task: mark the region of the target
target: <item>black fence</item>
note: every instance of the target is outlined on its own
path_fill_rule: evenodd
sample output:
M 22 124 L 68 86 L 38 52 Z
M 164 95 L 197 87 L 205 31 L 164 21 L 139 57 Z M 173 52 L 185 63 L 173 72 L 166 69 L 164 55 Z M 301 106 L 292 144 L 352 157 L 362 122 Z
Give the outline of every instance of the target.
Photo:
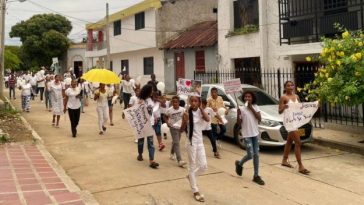
M 284 83 L 288 80 L 295 82 L 297 88 L 303 88 L 304 85 L 314 80 L 314 73 L 319 69 L 316 67 L 301 67 L 294 70 L 290 69 L 270 69 L 262 70 L 259 68 L 240 68 L 233 71 L 227 71 L 223 72 L 217 71 L 200 73 L 196 72 L 194 74 L 194 80 L 202 80 L 204 84 L 221 84 L 225 81 L 232 79 L 239 78 L 242 84 L 249 84 L 260 88 L 266 91 L 270 95 L 277 99 L 279 99 L 283 93 Z M 363 116 L 364 114 L 364 105 L 356 106 L 348 106 L 336 104 L 323 103 L 321 103 L 320 109 L 316 114 L 313 123 L 315 127 L 321 127 L 323 122 L 327 122 L 355 126 L 364 126 Z M 301 101 L 305 101 L 305 96 L 299 94 Z

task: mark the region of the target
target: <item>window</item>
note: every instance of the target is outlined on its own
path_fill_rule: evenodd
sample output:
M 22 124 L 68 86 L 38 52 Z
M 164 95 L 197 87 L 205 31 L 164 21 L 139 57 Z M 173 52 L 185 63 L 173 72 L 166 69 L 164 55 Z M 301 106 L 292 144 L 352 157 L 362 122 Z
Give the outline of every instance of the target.
M 113 71 L 113 61 L 110 61 L 110 70 Z
M 198 72 L 205 72 L 205 54 L 204 50 L 200 51 L 196 51 L 195 55 L 196 59 L 196 69 L 194 69 Z
M 154 61 L 153 57 L 145 57 L 144 60 L 144 75 L 150 75 L 154 73 Z
M 114 21 L 114 36 L 120 35 L 121 33 L 121 20 L 116 20 L 118 21 Z
M 237 0 L 233 2 L 234 10 L 234 28 L 243 28 L 248 25 L 259 25 L 259 11 L 258 0 Z
M 142 13 L 135 14 L 135 30 L 137 30 L 145 28 L 145 14 L 144 12 L 140 12 Z
M 126 60 L 121 60 L 121 71 L 124 73 L 129 74 L 129 62 L 126 58 Z M 125 68 L 125 72 L 124 70 Z

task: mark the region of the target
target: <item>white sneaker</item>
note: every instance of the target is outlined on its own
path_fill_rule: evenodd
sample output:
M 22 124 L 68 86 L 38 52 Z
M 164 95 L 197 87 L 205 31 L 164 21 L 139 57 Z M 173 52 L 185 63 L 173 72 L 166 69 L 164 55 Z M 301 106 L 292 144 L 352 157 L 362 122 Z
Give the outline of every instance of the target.
M 178 166 L 180 167 L 184 167 L 184 165 L 188 164 L 186 162 L 181 160 L 181 161 L 178 162 Z
M 173 154 L 171 154 L 170 157 L 171 160 L 175 160 L 175 155 Z

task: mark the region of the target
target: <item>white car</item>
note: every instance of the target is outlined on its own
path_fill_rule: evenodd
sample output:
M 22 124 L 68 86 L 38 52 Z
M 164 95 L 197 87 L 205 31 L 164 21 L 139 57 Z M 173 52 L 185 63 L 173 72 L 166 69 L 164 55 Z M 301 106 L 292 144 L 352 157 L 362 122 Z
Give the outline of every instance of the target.
M 283 125 L 283 117 L 278 112 L 278 101 L 262 90 L 254 86 L 243 84 L 241 88 L 245 91 L 249 90 L 256 94 L 257 104 L 261 111 L 262 120 L 259 125 L 260 132 L 259 139 L 259 144 L 262 146 L 284 146 L 288 137 L 288 133 Z M 224 87 L 222 84 L 204 84 L 202 87 L 201 99 L 207 99 L 211 94 L 211 90 L 214 86 L 218 91 L 218 95 L 223 98 L 225 106 L 229 108 L 229 112 L 226 117 L 228 121 L 226 125 L 226 136 L 234 138 L 237 144 L 242 148 L 245 147 L 239 126 L 236 125 L 237 111 L 237 106 L 243 106 L 244 104 L 242 98 L 242 92 L 236 93 L 235 95 L 225 94 Z M 312 125 L 309 123 L 300 128 L 299 131 L 302 143 L 306 143 L 312 141 Z M 186 101 L 187 97 L 181 97 L 181 99 Z

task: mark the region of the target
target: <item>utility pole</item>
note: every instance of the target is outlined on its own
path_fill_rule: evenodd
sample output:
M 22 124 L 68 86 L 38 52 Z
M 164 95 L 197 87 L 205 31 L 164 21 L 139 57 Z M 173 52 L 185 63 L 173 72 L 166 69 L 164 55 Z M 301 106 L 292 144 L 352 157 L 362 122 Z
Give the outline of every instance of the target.
M 111 69 L 110 66 L 110 43 L 109 26 L 109 5 L 110 4 L 106 3 L 106 45 L 107 53 L 105 62 L 106 66 L 105 67 L 110 70 Z
M 0 48 L 0 99 L 4 99 L 3 88 L 4 90 L 4 59 L 5 47 L 4 43 L 5 35 L 5 22 L 6 4 L 6 0 L 0 0 L 1 2 L 1 16 L 0 27 L 1 31 Z

